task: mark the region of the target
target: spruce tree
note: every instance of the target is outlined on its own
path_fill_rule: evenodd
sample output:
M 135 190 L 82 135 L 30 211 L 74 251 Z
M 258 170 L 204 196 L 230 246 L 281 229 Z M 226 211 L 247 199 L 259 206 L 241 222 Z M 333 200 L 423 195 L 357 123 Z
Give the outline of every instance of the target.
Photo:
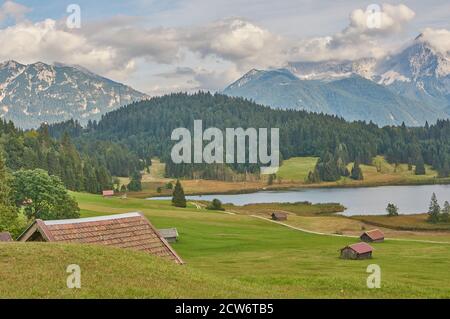
M 444 206 L 442 210 L 441 221 L 444 222 L 450 222 L 450 205 L 448 201 L 445 201 Z
M 440 211 L 441 213 L 440 207 L 437 200 L 435 193 L 433 193 L 432 196 L 430 204 L 428 213 L 429 217 L 428 216 L 428 221 L 432 223 L 436 223 L 439 222 L 440 216 Z
M 420 156 L 416 164 L 415 173 L 415 175 L 425 175 L 426 173 L 426 171 L 423 158 Z
M 360 167 L 359 161 L 357 159 L 354 164 L 351 173 L 351 178 L 355 180 L 362 180 L 364 179 L 362 171 Z
M 132 174 L 130 183 L 128 185 L 127 189 L 130 191 L 140 191 L 142 190 L 142 186 L 141 179 L 142 181 L 142 176 L 140 172 L 136 172 Z
M 389 203 L 386 209 L 387 212 L 389 217 L 397 216 L 399 215 L 398 212 L 398 208 L 395 204 Z
M 173 193 L 172 201 L 172 205 L 176 207 L 186 207 L 186 201 L 184 191 L 179 180 L 177 180 Z

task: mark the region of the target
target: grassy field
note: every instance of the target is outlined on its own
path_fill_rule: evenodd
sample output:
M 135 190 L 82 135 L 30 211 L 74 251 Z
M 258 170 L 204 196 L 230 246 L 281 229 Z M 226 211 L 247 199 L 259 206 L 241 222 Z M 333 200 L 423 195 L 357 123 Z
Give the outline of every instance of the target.
M 313 171 L 318 159 L 317 157 L 296 157 L 283 161 L 282 165 L 276 175 L 283 180 L 304 181 L 307 177 L 310 171 Z
M 261 190 L 271 190 L 295 188 L 338 187 L 359 187 L 393 185 L 409 185 L 443 183 L 450 183 L 450 178 L 437 178 L 437 172 L 430 167 L 426 165 L 426 175 L 414 175 L 414 168 L 408 171 L 408 164 L 391 165 L 383 157 L 378 156 L 373 159 L 372 165 L 361 165 L 364 177 L 364 180 L 358 181 L 343 177 L 338 182 L 325 182 L 314 184 L 308 184 L 305 180 L 309 172 L 313 170 L 318 158 L 313 157 L 296 157 L 284 161 L 277 174 L 277 178 L 272 185 L 268 185 L 267 178 L 256 179 L 245 181 L 231 182 L 208 180 L 182 180 L 183 187 L 186 194 L 190 195 L 199 194 L 249 193 Z M 129 193 L 129 196 L 137 198 L 145 198 L 155 196 L 167 196 L 171 195 L 171 190 L 165 188 L 166 183 L 169 182 L 175 183 L 175 179 L 164 178 L 164 164 L 153 158 L 150 173 L 143 174 L 143 189 L 141 192 Z M 351 162 L 348 166 L 350 171 L 353 165 Z M 157 192 L 157 188 L 161 188 L 161 192 Z
M 440 223 L 434 224 L 427 222 L 428 216 L 427 214 L 416 214 L 412 215 L 401 215 L 393 217 L 383 216 L 353 216 L 352 218 L 374 225 L 384 227 L 388 227 L 393 229 L 406 230 L 424 230 L 428 231 L 433 230 L 445 230 L 450 231 L 450 223 Z
M 414 165 L 410 171 L 407 164 L 401 164 L 395 165 L 388 163 L 382 156 L 378 156 L 373 159 L 372 165 L 361 165 L 364 177 L 364 181 L 355 181 L 349 178 L 342 177 L 339 181 L 335 182 L 318 184 L 324 186 L 367 186 L 384 185 L 407 184 L 412 184 L 435 183 L 437 180 L 437 172 L 427 165 L 425 175 L 414 175 Z M 295 181 L 300 183 L 304 183 L 308 173 L 314 169 L 317 158 L 311 157 L 296 157 L 284 161 L 277 175 L 285 181 Z M 354 163 L 349 163 L 348 168 L 350 171 Z M 309 187 L 315 187 L 317 184 L 313 184 Z M 442 179 L 443 183 L 449 179 Z
M 168 201 L 149 201 L 134 199 L 103 198 L 99 196 L 75 193 L 84 217 L 140 210 L 157 227 L 177 227 L 181 239 L 172 246 L 187 263 L 178 270 L 171 266 L 154 272 L 152 259 L 137 253 L 109 251 L 81 246 L 55 246 L 44 244 L 25 244 L 3 245 L 0 250 L 0 291 L 3 296 L 71 297 L 74 292 L 66 291 L 57 277 L 53 278 L 52 273 L 63 271 L 66 263 L 82 263 L 90 266 L 89 274 L 84 280 L 85 285 L 96 285 L 78 293 L 80 297 L 100 296 L 105 297 L 171 297 L 188 296 L 203 298 L 223 296 L 230 297 L 343 298 L 401 298 L 450 297 L 450 245 L 392 240 L 373 245 L 375 249 L 373 260 L 355 261 L 339 259 L 339 249 L 358 240 L 354 238 L 310 234 L 243 214 L 230 214 L 199 209 L 192 205 L 185 209 L 171 207 Z M 366 267 L 373 263 L 380 265 L 382 272 L 382 289 L 368 289 L 366 285 Z M 39 269 L 43 269 L 42 275 L 34 272 Z M 190 295 L 185 288 L 189 286 L 192 291 Z
M 324 203 L 312 204 L 308 202 L 299 202 L 295 203 L 268 203 L 250 204 L 242 206 L 237 206 L 230 204 L 223 205 L 227 210 L 237 212 L 244 214 L 251 214 L 266 215 L 268 216 L 275 211 L 281 212 L 285 212 L 293 214 L 300 216 L 311 216 L 327 214 L 332 214 L 345 211 L 345 207 L 340 204 L 336 203 Z
M 190 267 L 182 267 L 161 259 L 142 253 L 109 247 L 85 245 L 42 243 L 0 243 L 0 298 L 118 298 L 122 297 L 137 298 L 201 298 L 205 296 L 216 298 L 256 296 L 265 294 L 260 287 L 231 280 L 225 280 L 212 275 L 207 275 Z M 67 276 L 66 269 L 69 264 L 78 264 L 81 269 L 81 289 L 68 289 L 66 284 Z M 219 285 L 222 289 L 216 289 Z

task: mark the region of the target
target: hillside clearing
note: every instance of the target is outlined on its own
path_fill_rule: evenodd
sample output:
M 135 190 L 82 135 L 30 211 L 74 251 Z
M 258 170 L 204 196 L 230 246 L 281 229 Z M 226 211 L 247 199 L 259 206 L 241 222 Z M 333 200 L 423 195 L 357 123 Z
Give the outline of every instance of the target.
M 309 234 L 248 216 L 239 214 L 233 215 L 198 209 L 192 204 L 186 209 L 170 207 L 170 201 L 150 201 L 135 199 L 122 200 L 118 199 L 104 199 L 99 196 L 76 194 L 82 208 L 84 216 L 136 210 L 142 211 L 157 228 L 176 227 L 180 234 L 180 240 L 172 246 L 186 262 L 186 266 L 210 275 L 268 288 L 265 297 L 274 297 L 278 296 L 296 298 L 310 297 L 351 298 L 372 297 L 401 298 L 426 297 L 450 297 L 450 285 L 442 284 L 450 282 L 450 245 L 399 241 L 390 241 L 372 245 L 376 248 L 373 260 L 359 261 L 348 261 L 339 259 L 339 249 L 348 244 L 359 240 L 350 238 Z M 366 266 L 372 263 L 380 264 L 383 272 L 383 288 L 375 290 L 366 289 Z
M 202 298 L 206 296 L 216 298 L 261 296 L 265 293 L 259 287 L 230 280 L 225 280 L 201 273 L 191 268 L 173 264 L 169 262 L 144 253 L 109 247 L 99 246 L 49 243 L 2 243 L 0 247 L 0 298 Z M 81 289 L 68 289 L 66 283 L 68 275 L 66 269 L 69 264 L 78 264 L 81 269 Z

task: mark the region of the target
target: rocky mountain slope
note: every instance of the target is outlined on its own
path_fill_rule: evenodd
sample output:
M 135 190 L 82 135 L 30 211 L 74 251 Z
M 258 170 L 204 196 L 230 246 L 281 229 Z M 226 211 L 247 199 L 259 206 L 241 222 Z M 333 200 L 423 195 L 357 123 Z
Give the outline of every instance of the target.
M 450 117 L 450 55 L 436 50 L 419 35 L 413 43 L 397 54 L 378 60 L 367 58 L 354 61 L 290 62 L 284 69 L 272 70 L 252 70 L 226 88 L 223 93 L 233 96 L 242 96 L 263 104 L 279 108 L 292 108 L 338 115 L 348 120 L 361 120 L 372 121 L 380 125 L 397 125 L 404 122 L 408 125 L 423 125 L 425 121 L 434 122 L 438 119 Z
M 0 117 L 14 122 L 18 126 L 25 128 L 37 127 L 43 122 L 53 123 L 73 118 L 85 123 L 89 120 L 99 119 L 102 114 L 115 109 L 123 105 L 146 98 L 147 96 L 127 86 L 102 77 L 77 66 L 71 66 L 58 63 L 51 65 L 40 62 L 26 65 L 13 61 L 7 61 L 0 64 Z

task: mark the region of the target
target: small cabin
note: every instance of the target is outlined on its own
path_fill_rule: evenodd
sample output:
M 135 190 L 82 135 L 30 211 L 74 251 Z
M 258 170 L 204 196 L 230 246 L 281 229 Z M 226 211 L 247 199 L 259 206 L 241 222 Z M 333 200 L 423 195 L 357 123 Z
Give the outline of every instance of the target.
M 277 212 L 273 212 L 271 216 L 272 220 L 281 221 L 283 221 L 287 220 L 287 214 L 285 213 Z
M 114 196 L 114 190 L 106 190 L 102 191 L 103 198 L 104 197 L 110 197 Z
M 373 249 L 371 246 L 364 242 L 360 242 L 360 243 L 350 245 L 345 247 L 341 249 L 341 255 L 340 253 L 341 258 L 346 259 L 350 259 L 354 260 L 361 259 L 368 259 L 372 258 L 372 255 Z
M 169 228 L 167 229 L 160 229 L 158 230 L 160 234 L 167 242 L 172 243 L 177 242 L 178 240 L 179 235 L 177 229 L 178 228 Z
M 10 233 L 8 232 L 0 232 L 0 242 L 9 242 L 13 241 L 13 239 Z
M 383 242 L 384 240 L 384 233 L 378 229 L 374 229 L 363 233 L 360 237 L 361 240 L 365 242 Z

